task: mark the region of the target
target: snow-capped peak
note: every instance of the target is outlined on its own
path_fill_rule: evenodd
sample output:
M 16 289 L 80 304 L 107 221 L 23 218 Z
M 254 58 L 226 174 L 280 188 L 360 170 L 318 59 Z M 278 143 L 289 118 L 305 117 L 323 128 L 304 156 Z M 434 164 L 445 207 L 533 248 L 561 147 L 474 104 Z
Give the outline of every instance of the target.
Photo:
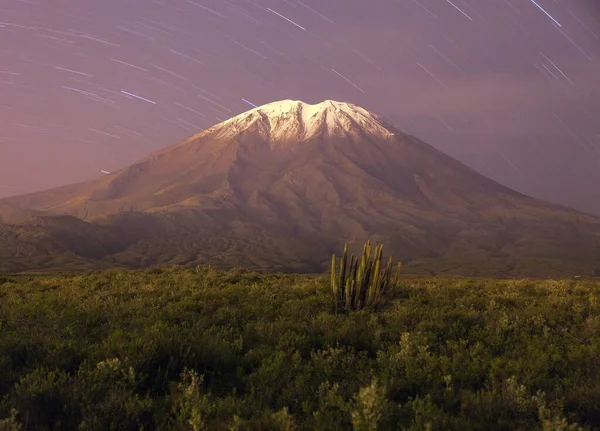
M 340 136 L 361 136 L 365 134 L 380 136 L 387 136 L 395 134 L 380 118 L 361 107 L 353 104 L 329 100 L 313 105 L 296 100 L 283 100 L 264 105 L 248 111 L 219 124 L 211 129 L 223 137 L 237 134 L 251 128 L 271 139 L 286 140 L 305 140 L 319 135 Z

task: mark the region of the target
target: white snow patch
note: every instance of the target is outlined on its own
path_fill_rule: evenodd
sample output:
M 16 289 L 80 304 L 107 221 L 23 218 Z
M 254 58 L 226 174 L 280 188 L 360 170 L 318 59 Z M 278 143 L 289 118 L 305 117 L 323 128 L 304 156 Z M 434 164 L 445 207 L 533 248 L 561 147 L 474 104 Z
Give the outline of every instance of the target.
M 257 107 L 232 118 L 211 128 L 220 137 L 236 135 L 256 124 L 258 132 L 271 139 L 280 140 L 305 140 L 318 135 L 341 136 L 359 136 L 365 134 L 380 136 L 389 136 L 395 134 L 380 118 L 361 107 L 353 104 L 328 100 L 321 103 L 312 105 L 296 100 L 284 100 Z

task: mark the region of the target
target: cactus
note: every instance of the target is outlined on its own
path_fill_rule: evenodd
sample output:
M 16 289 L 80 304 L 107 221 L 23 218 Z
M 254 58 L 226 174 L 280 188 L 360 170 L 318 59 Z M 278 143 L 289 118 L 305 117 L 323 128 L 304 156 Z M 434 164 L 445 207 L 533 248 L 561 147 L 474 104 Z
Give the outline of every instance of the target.
M 372 255 L 370 240 L 364 245 L 362 256 L 356 257 L 352 254 L 348 265 L 348 244 L 345 244 L 343 254 L 340 259 L 339 266 L 339 275 L 336 271 L 337 265 L 337 259 L 334 253 L 332 257 L 330 282 L 336 315 L 342 308 L 346 310 L 357 310 L 365 308 L 375 308 L 380 305 L 389 294 L 392 288 L 398 283 L 401 271 L 401 263 L 398 264 L 394 275 L 393 272 L 393 260 L 390 256 L 385 268 L 382 272 L 383 245 L 376 246 Z

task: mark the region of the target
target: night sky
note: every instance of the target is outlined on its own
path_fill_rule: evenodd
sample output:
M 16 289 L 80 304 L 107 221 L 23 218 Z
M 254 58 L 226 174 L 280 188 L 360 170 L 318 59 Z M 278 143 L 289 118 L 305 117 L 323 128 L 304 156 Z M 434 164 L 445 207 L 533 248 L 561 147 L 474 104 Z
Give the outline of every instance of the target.
M 490 177 L 522 192 L 600 214 L 600 3 L 596 0 L 125 0 L 0 0 L 0 196 L 8 196 L 94 178 L 125 166 L 156 149 L 176 143 L 205 128 L 259 105 L 282 99 L 298 99 L 312 104 L 328 99 L 360 104 Z

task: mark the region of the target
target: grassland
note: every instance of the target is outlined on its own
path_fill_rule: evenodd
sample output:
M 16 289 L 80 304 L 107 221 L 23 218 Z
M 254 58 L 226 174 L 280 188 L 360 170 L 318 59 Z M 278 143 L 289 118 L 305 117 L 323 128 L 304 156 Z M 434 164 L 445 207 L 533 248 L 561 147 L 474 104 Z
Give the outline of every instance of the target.
M 173 268 L 161 270 L 92 272 L 71 274 L 0 276 L 0 429 L 61 430 L 398 430 L 551 430 L 600 429 L 600 282 L 596 280 L 518 280 L 405 278 L 382 310 L 334 314 L 327 276 L 268 274 L 231 270 Z

